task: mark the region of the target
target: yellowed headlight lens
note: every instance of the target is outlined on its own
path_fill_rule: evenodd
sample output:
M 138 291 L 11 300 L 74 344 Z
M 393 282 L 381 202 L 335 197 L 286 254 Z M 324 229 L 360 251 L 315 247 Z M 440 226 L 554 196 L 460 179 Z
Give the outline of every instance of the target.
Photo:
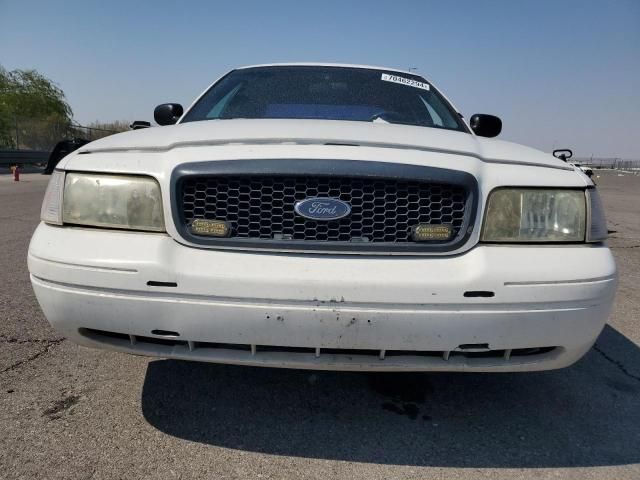
M 63 223 L 68 224 L 151 231 L 164 231 L 164 219 L 159 185 L 155 179 L 149 177 L 125 176 L 101 174 L 67 173 L 65 181 L 63 200 Z
M 505 188 L 493 191 L 489 196 L 482 234 L 482 242 L 580 242 L 585 240 L 586 206 L 585 192 L 580 190 L 536 189 Z

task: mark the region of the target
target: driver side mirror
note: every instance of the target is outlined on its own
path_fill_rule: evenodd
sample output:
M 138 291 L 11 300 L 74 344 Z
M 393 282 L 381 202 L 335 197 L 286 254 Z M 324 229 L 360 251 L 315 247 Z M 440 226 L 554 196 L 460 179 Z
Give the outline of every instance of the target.
M 183 108 L 180 104 L 174 103 L 166 103 L 157 106 L 154 111 L 154 118 L 156 122 L 160 125 L 172 125 L 176 123 L 178 119 L 182 116 L 183 112 Z
M 500 118 L 496 116 L 485 114 L 474 114 L 470 119 L 470 126 L 476 135 L 490 138 L 498 136 L 502 129 L 502 122 Z

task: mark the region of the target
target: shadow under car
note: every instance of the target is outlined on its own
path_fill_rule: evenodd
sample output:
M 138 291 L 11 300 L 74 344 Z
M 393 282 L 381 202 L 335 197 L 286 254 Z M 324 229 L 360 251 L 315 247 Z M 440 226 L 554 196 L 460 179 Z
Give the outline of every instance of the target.
M 515 374 L 373 373 L 330 372 L 241 367 L 170 360 L 157 360 L 149 363 L 142 394 L 142 410 L 147 421 L 162 432 L 191 441 L 254 452 L 310 458 L 403 465 L 458 467 L 559 467 L 621 465 L 640 462 L 640 348 L 610 326 L 606 326 L 595 347 L 576 365 L 560 371 Z

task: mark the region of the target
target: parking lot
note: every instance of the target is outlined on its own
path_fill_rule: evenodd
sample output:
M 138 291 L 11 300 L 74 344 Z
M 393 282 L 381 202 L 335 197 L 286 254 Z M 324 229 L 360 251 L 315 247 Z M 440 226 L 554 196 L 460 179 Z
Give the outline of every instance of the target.
M 0 479 L 175 478 L 360 478 L 365 479 L 446 478 L 583 478 L 640 479 L 640 176 L 609 171 L 595 173 L 607 211 L 612 248 L 620 270 L 620 283 L 613 315 L 593 350 L 576 365 L 560 371 L 523 374 L 366 374 L 263 369 L 151 359 L 83 348 L 63 339 L 49 327 L 39 308 L 29 282 L 26 260 L 28 241 L 38 221 L 41 201 L 48 177 L 26 173 L 18 183 L 5 173 L 0 177 Z

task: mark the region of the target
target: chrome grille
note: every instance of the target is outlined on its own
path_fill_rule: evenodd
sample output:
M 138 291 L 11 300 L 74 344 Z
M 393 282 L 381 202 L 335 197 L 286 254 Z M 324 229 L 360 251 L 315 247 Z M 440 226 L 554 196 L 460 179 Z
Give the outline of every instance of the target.
M 464 225 L 468 192 L 463 186 L 402 179 L 328 176 L 232 175 L 215 176 L 204 175 L 185 177 L 177 194 L 178 207 L 181 211 L 181 221 L 186 227 L 196 218 L 224 220 L 230 222 L 232 229 L 231 238 L 262 240 L 289 240 L 327 242 L 360 242 L 401 244 L 411 242 L 411 228 L 419 223 L 452 225 L 454 239 Z M 336 198 L 351 204 L 352 212 L 348 217 L 332 221 L 315 221 L 298 216 L 294 210 L 295 203 L 310 197 L 325 197 Z

